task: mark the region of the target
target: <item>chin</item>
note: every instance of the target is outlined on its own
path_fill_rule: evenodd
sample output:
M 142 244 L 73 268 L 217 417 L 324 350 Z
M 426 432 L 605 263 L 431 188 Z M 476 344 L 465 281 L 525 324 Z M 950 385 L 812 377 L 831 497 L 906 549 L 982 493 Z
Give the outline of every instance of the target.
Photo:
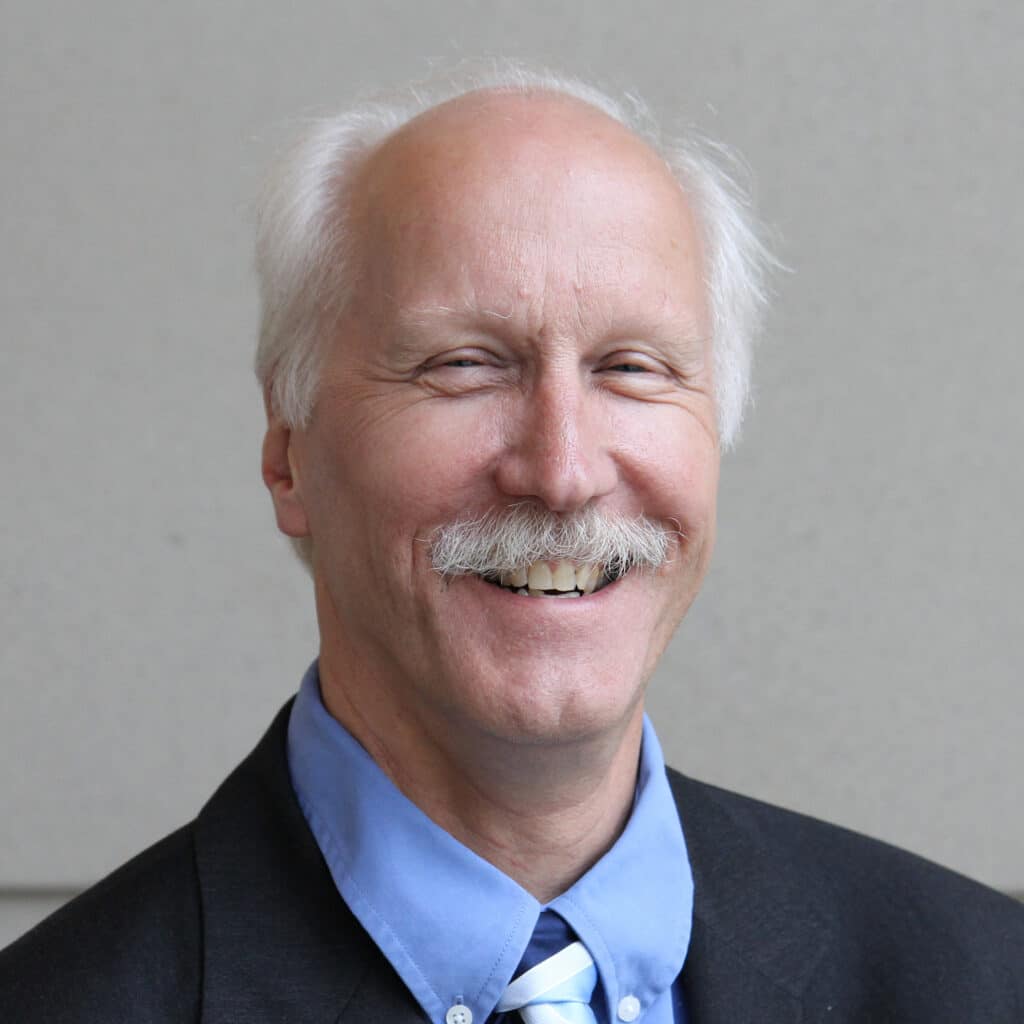
M 600 739 L 621 733 L 634 717 L 643 697 L 644 680 L 636 675 L 635 664 L 632 671 L 610 672 L 606 664 L 600 671 L 591 670 L 589 665 L 574 665 L 563 671 L 552 671 L 551 665 L 539 665 L 532 669 L 522 666 L 513 674 L 491 679 L 483 691 L 475 694 L 473 717 L 484 731 L 505 742 L 543 746 L 567 745 Z

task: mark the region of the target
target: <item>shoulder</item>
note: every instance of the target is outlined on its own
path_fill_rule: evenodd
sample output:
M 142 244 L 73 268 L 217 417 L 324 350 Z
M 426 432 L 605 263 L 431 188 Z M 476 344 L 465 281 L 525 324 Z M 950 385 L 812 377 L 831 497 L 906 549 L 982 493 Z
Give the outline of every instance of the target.
M 976 918 L 998 922 L 1011 933 L 1024 929 L 1024 908 L 1014 900 L 949 869 L 884 842 L 816 818 L 686 778 L 670 770 L 670 777 L 685 827 L 687 841 L 704 844 L 712 831 L 717 845 L 731 835 L 734 842 L 742 843 L 753 870 L 779 872 L 799 878 L 801 887 L 815 894 L 821 901 L 850 903 L 850 915 L 882 911 L 897 912 L 915 901 L 922 902 L 921 912 L 937 924 L 944 918 L 961 925 Z
M 0 954 L 0 1020 L 25 1022 L 60 1020 L 72 1024 L 117 1024 L 130 1021 L 134 1024 L 173 1024 L 198 1020 L 200 965 L 200 914 L 191 825 L 164 838 L 56 912 Z
M 786 919 L 817 921 L 820 958 L 816 982 L 838 992 L 855 984 L 862 993 L 878 992 L 879 1005 L 898 1006 L 901 999 L 941 998 L 945 1004 L 981 1009 L 997 1005 L 1024 1011 L 1024 905 L 957 873 L 885 843 L 826 822 L 689 779 L 669 771 L 692 859 L 697 893 L 705 886 L 705 913 L 720 922 L 728 912 L 714 894 L 724 886 L 740 894 L 755 903 L 776 909 L 773 927 L 785 927 Z M 904 1019 L 918 1019 L 910 1010 Z

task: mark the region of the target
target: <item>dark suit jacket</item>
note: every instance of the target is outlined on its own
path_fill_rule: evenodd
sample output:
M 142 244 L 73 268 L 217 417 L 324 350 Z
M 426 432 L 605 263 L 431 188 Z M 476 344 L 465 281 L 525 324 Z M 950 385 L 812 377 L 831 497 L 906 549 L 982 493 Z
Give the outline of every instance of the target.
M 335 1024 L 422 1022 L 423 1016 L 397 976 L 341 900 L 293 795 L 285 758 L 287 706 L 255 750 L 223 784 L 195 821 L 164 839 L 62 909 L 0 955 L 0 1022 L 7 1024 Z M 1024 1021 L 1024 909 L 1008 899 L 927 862 L 863 837 L 669 773 L 693 862 L 696 890 L 693 936 L 682 979 L 693 1024 L 888 1022 L 1019 1024 Z

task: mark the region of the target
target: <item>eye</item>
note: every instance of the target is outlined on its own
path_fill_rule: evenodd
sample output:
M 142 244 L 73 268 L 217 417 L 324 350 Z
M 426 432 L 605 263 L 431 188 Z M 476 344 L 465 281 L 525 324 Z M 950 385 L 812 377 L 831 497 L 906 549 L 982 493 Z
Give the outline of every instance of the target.
M 629 351 L 623 351 L 609 355 L 598 367 L 599 372 L 626 375 L 644 375 L 656 373 L 659 367 L 657 363 L 649 357 L 643 354 Z
M 670 393 L 681 381 L 680 375 L 663 354 L 657 351 L 649 351 L 639 348 L 632 348 L 609 352 L 594 366 L 595 384 L 610 394 L 633 399 L 653 399 Z
M 453 369 L 473 369 L 497 365 L 498 361 L 493 353 L 474 347 L 463 347 L 439 353 L 422 365 L 421 371 L 426 373 L 442 371 Z
M 439 394 L 452 396 L 482 392 L 502 383 L 508 377 L 508 368 L 498 354 L 486 349 L 474 347 L 465 347 L 438 353 L 422 365 L 415 375 L 421 385 Z
M 605 369 L 628 374 L 637 374 L 650 372 L 649 367 L 636 363 L 623 362 L 614 364 L 605 368 Z

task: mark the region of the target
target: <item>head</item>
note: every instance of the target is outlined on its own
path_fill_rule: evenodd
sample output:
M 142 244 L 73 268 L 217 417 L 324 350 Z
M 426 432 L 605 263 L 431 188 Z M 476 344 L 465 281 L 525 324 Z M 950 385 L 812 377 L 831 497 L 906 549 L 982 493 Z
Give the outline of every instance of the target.
M 474 91 L 493 90 L 524 95 L 546 93 L 579 99 L 619 123 L 656 152 L 686 195 L 695 216 L 704 251 L 703 272 L 711 318 L 717 415 L 721 450 L 727 451 L 737 442 L 750 391 L 751 352 L 759 334 L 766 297 L 763 279 L 772 259 L 760 240 L 738 160 L 724 147 L 693 131 L 666 138 L 642 103 L 632 96 L 617 100 L 582 81 L 506 62 L 420 83 L 311 123 L 268 181 L 260 204 L 256 262 L 261 292 L 261 322 L 255 363 L 256 375 L 275 409 L 292 427 L 306 424 L 316 398 L 322 360 L 331 336 L 324 327 L 346 307 L 354 291 L 360 257 L 350 194 L 359 171 L 382 142 L 431 108 Z
M 517 73 L 506 81 L 486 80 L 442 102 L 378 105 L 318 125 L 271 188 L 258 244 L 264 321 L 257 364 L 270 416 L 263 465 L 282 530 L 307 547 L 316 583 L 323 658 L 344 668 L 365 714 L 407 717 L 414 732 L 441 734 L 448 724 L 522 742 L 584 737 L 636 721 L 644 684 L 704 578 L 713 545 L 719 452 L 735 439 L 745 401 L 764 257 L 738 191 L 701 143 L 657 145 L 650 128 L 601 95 L 579 84 Z

